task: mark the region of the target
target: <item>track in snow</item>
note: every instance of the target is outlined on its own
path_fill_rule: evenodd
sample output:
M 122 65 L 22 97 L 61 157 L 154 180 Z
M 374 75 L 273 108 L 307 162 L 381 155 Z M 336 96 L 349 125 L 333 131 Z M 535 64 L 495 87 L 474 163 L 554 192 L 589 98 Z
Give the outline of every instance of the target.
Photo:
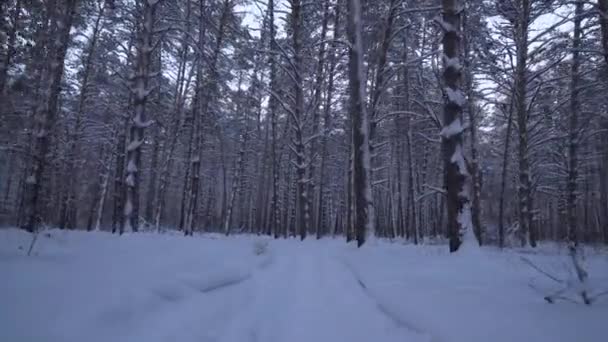
M 342 341 L 357 342 L 380 341 L 384 342 L 401 341 L 431 341 L 430 337 L 396 322 L 380 310 L 377 303 L 365 293 L 349 269 L 330 253 L 319 254 L 319 248 L 311 249 L 306 243 L 301 245 L 278 245 L 279 249 L 275 251 L 275 263 L 266 269 L 254 274 L 251 280 L 253 287 L 253 299 L 245 309 L 234 317 L 219 342 L 279 342 Z

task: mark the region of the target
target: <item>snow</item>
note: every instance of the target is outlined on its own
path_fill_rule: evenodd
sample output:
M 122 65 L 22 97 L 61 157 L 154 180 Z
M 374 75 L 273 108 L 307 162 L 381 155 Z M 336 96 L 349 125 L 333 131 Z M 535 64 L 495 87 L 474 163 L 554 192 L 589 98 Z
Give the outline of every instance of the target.
M 453 103 L 460 107 L 463 107 L 466 103 L 466 98 L 461 90 L 457 89 L 453 89 L 449 87 L 445 87 L 445 93 L 448 98 L 449 102 Z
M 444 126 L 440 132 L 440 136 L 444 137 L 445 138 L 449 138 L 458 134 L 461 134 L 464 130 L 462 123 L 460 118 L 457 118 L 451 122 L 446 126 Z
M 567 260 L 567 252 L 543 249 L 541 254 L 530 254 L 529 250 L 502 252 L 484 247 L 476 254 L 449 254 L 446 246 L 413 246 L 379 240 L 360 249 L 336 239 L 308 240 L 272 240 L 255 236 L 226 237 L 214 234 L 185 237 L 175 234 L 126 234 L 119 236 L 102 232 L 46 231 L 41 234 L 31 256 L 25 255 L 32 236 L 17 229 L 3 229 L 0 235 L 0 341 L 34 341 L 55 342 L 86 341 L 146 341 L 291 342 L 448 341 L 452 342 L 521 341 L 604 341 L 607 335 L 608 297 L 589 306 L 567 302 L 547 303 L 528 285 L 549 286 L 544 277 L 520 260 L 521 254 L 550 271 L 559 270 L 560 262 Z M 591 292 L 608 288 L 608 256 L 588 250 L 586 264 L 590 274 L 589 287 Z
M 454 57 L 450 58 L 446 55 L 443 55 L 443 60 L 445 69 L 449 68 L 453 68 L 456 70 L 460 71 L 462 68 L 461 64 L 460 63 L 460 58 L 458 57 Z
M 139 148 L 143 144 L 144 140 L 143 139 L 141 140 L 135 140 L 131 141 L 129 145 L 127 147 L 127 151 L 133 151 Z
M 127 167 L 127 172 L 132 173 L 134 173 L 138 171 L 138 169 L 136 165 L 134 160 L 132 159 L 133 160 L 129 160 Z

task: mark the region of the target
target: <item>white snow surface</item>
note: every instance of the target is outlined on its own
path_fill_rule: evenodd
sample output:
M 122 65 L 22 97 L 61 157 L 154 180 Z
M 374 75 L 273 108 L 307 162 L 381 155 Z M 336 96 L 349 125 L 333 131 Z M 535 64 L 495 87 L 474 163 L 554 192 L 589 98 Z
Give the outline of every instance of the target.
M 552 305 L 545 302 L 539 288 L 552 289 L 553 283 L 519 260 L 523 255 L 550 272 L 565 272 L 566 252 L 555 248 L 503 252 L 485 247 L 473 253 L 448 254 L 446 246 L 413 246 L 379 239 L 359 249 L 339 239 L 305 240 L 272 240 L 256 236 L 227 237 L 211 234 L 189 237 L 172 234 L 127 234 L 119 236 L 101 232 L 73 232 L 52 230 L 41 233 L 30 257 L 26 256 L 32 236 L 17 229 L 1 229 L 0 234 L 0 341 L 21 342 L 131 341 L 310 342 L 433 341 L 437 342 L 566 341 L 604 342 L 608 333 L 608 298 L 599 299 L 592 307 L 561 300 Z M 608 290 L 608 254 L 587 249 L 585 264 L 590 274 L 590 291 Z

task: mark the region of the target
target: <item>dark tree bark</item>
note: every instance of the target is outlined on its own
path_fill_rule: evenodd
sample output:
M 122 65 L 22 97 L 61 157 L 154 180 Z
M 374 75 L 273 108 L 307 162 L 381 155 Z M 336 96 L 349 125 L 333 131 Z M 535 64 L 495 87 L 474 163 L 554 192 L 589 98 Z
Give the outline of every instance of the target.
M 280 164 L 277 149 L 277 135 L 278 131 L 277 122 L 277 105 L 275 96 L 270 96 L 268 106 L 271 124 L 271 152 L 272 186 L 272 192 L 270 213 L 271 217 L 270 228 L 274 233 L 276 239 L 279 235 L 279 228 L 281 224 L 278 193 L 279 189 L 279 170 Z M 267 10 L 269 30 L 270 52 L 268 55 L 268 62 L 270 70 L 270 89 L 273 94 L 277 93 L 276 77 L 277 69 L 275 56 L 276 44 L 276 39 L 274 15 L 275 10 L 274 5 L 274 0 L 269 0 Z
M 466 13 L 463 17 L 463 29 L 464 33 L 463 41 L 464 57 L 465 79 L 465 86 L 468 100 L 467 103 L 467 112 L 469 120 L 470 142 L 470 146 L 471 160 L 469 164 L 469 171 L 471 175 L 471 180 L 472 186 L 471 193 L 472 197 L 471 207 L 473 228 L 477 239 L 480 245 L 483 244 L 483 237 L 484 233 L 481 221 L 481 177 L 479 169 L 478 153 L 477 122 L 478 111 L 473 100 L 474 92 L 475 91 L 473 81 L 472 58 L 471 53 L 473 49 L 471 41 L 475 32 L 467 19 Z M 474 7 L 469 7 L 469 11 Z
M 43 185 L 43 175 L 48 162 L 47 155 L 50 145 L 50 135 L 56 120 L 58 109 L 58 101 L 61 90 L 60 86 L 64 72 L 64 63 L 67 50 L 70 40 L 70 31 L 75 14 L 78 0 L 64 0 L 57 3 L 56 36 L 54 42 L 50 46 L 48 59 L 50 62 L 44 73 L 43 78 L 44 87 L 40 101 L 34 117 L 34 126 L 32 157 L 31 165 L 26 182 L 26 207 L 23 228 L 31 232 L 35 231 L 41 219 L 39 200 L 41 189 Z
M 141 26 L 136 46 L 135 77 L 132 90 L 134 114 L 130 123 L 130 134 L 129 143 L 126 148 L 127 152 L 127 160 L 125 186 L 126 184 L 126 196 L 124 212 L 125 229 L 137 232 L 139 228 L 140 194 L 140 172 L 142 152 L 142 146 L 144 142 L 144 130 L 153 123 L 147 120 L 147 114 L 146 105 L 152 90 L 149 86 L 149 79 L 151 75 L 152 58 L 154 49 L 153 35 L 154 35 L 155 14 L 159 0 L 146 0 L 139 3 L 142 13 Z
M 326 221 L 327 216 L 325 208 L 325 189 L 326 183 L 325 178 L 328 155 L 328 151 L 329 133 L 332 126 L 331 117 L 331 113 L 334 90 L 334 75 L 337 63 L 337 58 L 336 54 L 338 53 L 336 43 L 339 37 L 340 18 L 341 14 L 340 10 L 341 8 L 340 3 L 335 4 L 333 27 L 333 41 L 330 47 L 328 78 L 326 97 L 324 107 L 324 123 L 321 146 L 321 157 L 319 181 L 318 210 L 316 225 L 319 233 L 319 229 L 327 229 L 329 222 Z M 320 237 L 318 232 L 317 237 Z
M 363 51 L 361 17 L 361 5 L 359 0 L 347 0 L 347 32 L 349 44 L 349 60 L 348 64 L 349 92 L 350 97 L 349 108 L 351 123 L 352 154 L 353 158 L 352 167 L 353 209 L 353 225 L 355 230 L 358 247 L 362 246 L 370 235 L 375 235 L 375 223 L 370 174 L 370 156 L 369 123 L 368 115 L 365 106 L 365 84 L 363 68 Z
M 463 126 L 462 115 L 463 107 L 466 103 L 464 95 L 460 88 L 462 68 L 460 61 L 461 31 L 461 3 L 457 0 L 442 0 L 443 15 L 441 24 L 444 30 L 443 43 L 443 80 L 445 85 L 444 94 L 444 107 L 443 128 L 441 133 L 444 163 L 445 181 L 447 196 L 448 231 L 450 243 L 450 252 L 458 251 L 465 237 L 472 228 L 471 217 L 471 206 L 469 198 L 470 176 L 467 170 L 466 163 L 463 153 Z
M 518 150 L 519 172 L 518 204 L 519 214 L 519 228 L 523 245 L 527 239 L 532 247 L 536 247 L 536 237 L 534 229 L 532 227 L 532 196 L 529 154 L 528 125 L 527 86 L 528 39 L 530 10 L 530 5 L 529 0 L 520 0 L 515 36 L 516 50 L 515 93 L 514 98 L 518 132 Z
M 505 196 L 507 181 L 508 168 L 509 156 L 511 137 L 512 128 L 513 104 L 512 100 L 508 110 L 507 126 L 507 130 L 505 136 L 505 144 L 502 163 L 501 181 L 499 202 L 498 229 L 499 245 L 500 249 L 504 247 L 505 230 L 504 227 L 504 210 Z
M 579 107 L 579 79 L 580 55 L 579 51 L 582 32 L 581 24 L 584 2 L 581 0 L 577 0 L 575 6 L 574 25 L 572 43 L 571 78 L 570 87 L 570 106 L 569 121 L 568 154 L 567 196 L 567 207 L 568 239 L 570 243 L 574 245 L 578 244 L 578 235 L 576 209 L 577 203 L 578 151 L 578 133 L 579 129 L 578 125 Z
M 292 71 L 293 73 L 293 81 L 294 103 L 292 111 L 293 118 L 292 123 L 294 134 L 294 144 L 293 148 L 295 155 L 296 176 L 298 198 L 297 203 L 296 223 L 298 232 L 301 240 L 305 239 L 309 229 L 310 215 L 310 204 L 308 193 L 307 163 L 304 139 L 304 104 L 303 71 L 302 38 L 303 30 L 302 5 L 300 0 L 291 0 L 291 20 L 293 55 Z
M 309 173 L 308 193 L 310 197 L 312 216 L 312 222 L 317 224 L 319 215 L 321 209 L 313 205 L 319 202 L 316 200 L 318 185 L 315 178 L 316 170 L 317 138 L 319 134 L 320 118 L 319 108 L 321 103 L 322 87 L 325 74 L 324 67 L 325 63 L 326 45 L 324 41 L 327 34 L 330 13 L 329 0 L 325 0 L 321 29 L 321 33 L 320 37 L 321 41 L 317 57 L 317 62 L 315 74 L 314 92 L 311 105 L 313 117 L 312 118 L 313 123 L 312 130 L 313 137 L 310 143 L 309 156 Z M 319 225 L 314 227 L 316 233 L 316 237 L 320 238 L 324 233 Z
M 69 218 L 77 216 L 78 210 L 76 203 L 76 195 L 80 180 L 79 173 L 79 164 L 81 148 L 80 140 L 82 133 L 82 129 L 83 117 L 85 113 L 90 87 L 90 77 L 93 70 L 93 66 L 99 34 L 102 28 L 101 24 L 104 16 L 105 6 L 102 2 L 99 6 L 93 29 L 84 61 L 83 73 L 76 115 L 76 122 L 68 143 L 68 152 L 65 169 L 67 174 L 71 175 L 72 181 L 68 182 L 68 188 L 63 201 L 60 215 L 60 227 L 63 228 L 67 226 L 72 227 L 76 226 L 74 222 L 69 223 Z

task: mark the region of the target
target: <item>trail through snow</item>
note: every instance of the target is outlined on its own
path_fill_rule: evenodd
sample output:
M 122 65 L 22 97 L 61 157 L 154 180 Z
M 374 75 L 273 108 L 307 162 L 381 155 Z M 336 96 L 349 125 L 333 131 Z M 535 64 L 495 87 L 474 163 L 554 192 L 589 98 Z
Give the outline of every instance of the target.
M 271 240 L 265 253 L 259 253 L 259 243 L 267 238 L 248 236 L 229 238 L 217 235 L 189 238 L 169 235 L 141 234 L 118 236 L 102 233 L 52 231 L 41 236 L 31 258 L 24 255 L 32 236 L 17 230 L 0 230 L 0 341 L 21 342 L 170 342 L 341 342 L 461 342 L 570 341 L 601 342 L 608 334 L 608 299 L 588 307 L 571 303 L 547 304 L 529 286 L 530 280 L 539 274 L 519 262 L 519 254 L 483 250 L 471 255 L 451 256 L 441 247 L 413 247 L 379 241 L 360 250 L 339 240 Z M 590 275 L 602 287 L 608 284 L 608 259 L 603 252 L 588 258 Z M 557 253 L 534 255 L 535 261 L 549 268 L 560 258 Z
M 235 321 L 233 327 L 221 342 L 239 342 L 243 341 L 262 342 L 288 341 L 293 342 L 326 341 L 349 341 L 356 342 L 379 341 L 387 342 L 408 341 L 428 341 L 429 337 L 410 330 L 398 324 L 378 309 L 375 301 L 366 294 L 348 269 L 332 254 L 325 250 L 311 251 L 310 246 L 303 244 L 284 246 L 274 252 L 282 256 L 275 264 L 253 277 L 255 297 L 254 301 Z

